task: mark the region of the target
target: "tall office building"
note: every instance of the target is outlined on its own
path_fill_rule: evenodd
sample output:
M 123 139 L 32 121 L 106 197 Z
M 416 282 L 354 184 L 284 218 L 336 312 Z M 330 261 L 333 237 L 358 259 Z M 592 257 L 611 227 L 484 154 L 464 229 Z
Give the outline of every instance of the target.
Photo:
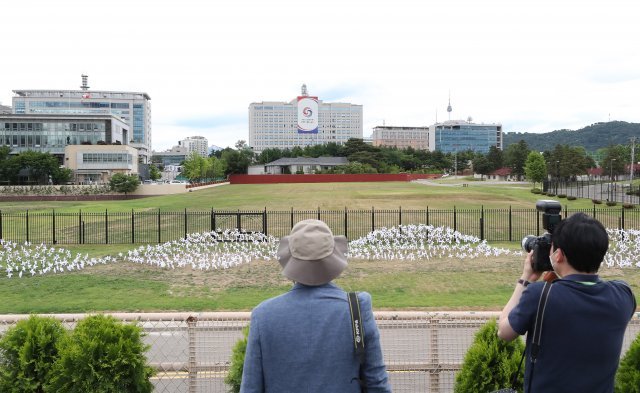
M 129 145 L 137 149 L 142 163 L 149 163 L 151 155 L 151 113 L 150 98 L 148 93 L 88 90 L 87 75 L 82 75 L 82 85 L 79 90 L 13 90 L 14 95 L 12 102 L 14 114 L 25 114 L 29 115 L 46 114 L 85 115 L 113 115 L 123 120 L 131 128 Z
M 201 136 L 194 136 L 192 137 L 188 137 L 180 141 L 179 142 L 179 146 L 186 148 L 188 154 L 195 152 L 203 157 L 208 157 L 208 141 L 205 137 Z
M 347 103 L 326 103 L 316 97 L 309 96 L 306 85 L 303 85 L 301 95 L 288 102 L 267 102 L 251 103 L 249 107 L 249 144 L 257 154 L 268 148 L 291 149 L 297 146 L 302 147 L 310 145 L 318 145 L 332 142 L 343 144 L 350 138 L 363 138 L 363 106 Z
M 438 150 L 444 153 L 451 153 L 469 150 L 482 153 L 488 153 L 491 146 L 495 146 L 502 151 L 503 145 L 503 133 L 501 124 L 477 124 L 461 120 L 451 120 L 431 125 L 429 129 L 429 146 L 430 150 Z

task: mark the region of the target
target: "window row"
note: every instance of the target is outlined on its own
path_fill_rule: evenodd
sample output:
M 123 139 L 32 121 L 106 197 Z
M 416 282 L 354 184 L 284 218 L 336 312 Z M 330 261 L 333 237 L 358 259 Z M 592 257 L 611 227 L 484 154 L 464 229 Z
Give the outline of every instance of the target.
M 113 162 L 132 163 L 133 161 L 132 155 L 127 153 L 82 153 L 82 159 L 83 163 L 98 163 Z

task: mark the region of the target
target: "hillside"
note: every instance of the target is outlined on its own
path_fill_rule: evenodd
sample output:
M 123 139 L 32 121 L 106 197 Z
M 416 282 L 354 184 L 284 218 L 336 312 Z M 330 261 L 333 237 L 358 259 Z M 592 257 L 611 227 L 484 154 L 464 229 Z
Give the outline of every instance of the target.
M 606 147 L 612 144 L 629 144 L 632 136 L 640 137 L 640 124 L 618 121 L 596 123 L 578 130 L 558 130 L 546 133 L 513 132 L 504 134 L 504 146 L 506 147 L 523 139 L 531 150 L 543 151 L 551 149 L 558 144 L 574 146 L 582 146 L 588 151 L 593 152 L 600 148 Z M 640 139 L 636 142 L 640 143 Z

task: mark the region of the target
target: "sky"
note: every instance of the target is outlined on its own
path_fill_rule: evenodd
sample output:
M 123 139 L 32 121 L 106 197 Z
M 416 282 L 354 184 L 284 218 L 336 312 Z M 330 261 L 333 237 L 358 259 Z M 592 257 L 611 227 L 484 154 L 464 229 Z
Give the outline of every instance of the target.
M 152 99 L 152 148 L 158 151 L 170 148 L 187 136 L 205 136 L 211 145 L 232 146 L 239 140 L 248 141 L 248 107 L 251 102 L 293 100 L 304 83 L 311 94 L 326 102 L 346 102 L 363 105 L 363 135 L 370 136 L 374 126 L 425 126 L 450 118 L 446 110 L 450 96 L 453 119 L 471 119 L 478 123 L 502 123 L 504 132 L 548 132 L 558 129 L 578 129 L 596 122 L 615 120 L 640 123 L 640 3 L 636 0 L 534 0 L 386 0 L 328 0 L 309 2 L 290 0 L 111 0 L 106 2 L 33 0 L 5 2 L 0 9 L 0 104 L 11 105 L 12 89 L 79 89 L 82 74 L 88 74 L 91 90 L 147 92 Z

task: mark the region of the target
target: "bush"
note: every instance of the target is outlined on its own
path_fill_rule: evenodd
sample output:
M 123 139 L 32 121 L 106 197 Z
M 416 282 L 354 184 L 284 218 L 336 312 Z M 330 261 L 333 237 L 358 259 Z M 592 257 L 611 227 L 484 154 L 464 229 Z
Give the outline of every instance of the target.
M 632 209 L 636 206 L 634 205 L 629 203 L 625 203 L 621 206 L 623 206 L 623 208 L 628 209 Z
M 547 192 L 547 193 L 546 195 L 551 197 L 555 197 L 556 195 L 555 193 L 551 192 Z
M 228 373 L 224 381 L 226 384 L 230 386 L 230 393 L 239 393 L 242 379 L 243 369 L 244 362 L 247 344 L 247 339 L 249 332 L 249 326 L 247 325 L 243 330 L 243 337 L 237 341 L 232 351 L 231 362 Z
M 52 379 L 46 390 L 54 392 L 81 393 L 87 392 L 98 393 L 114 393 L 118 392 L 147 393 L 153 391 L 153 386 L 149 380 L 155 371 L 147 365 L 144 353 L 150 347 L 142 342 L 142 329 L 134 324 L 124 324 L 111 316 L 93 315 L 80 321 L 71 335 L 62 341 L 59 352 L 59 358 L 54 365 Z
M 617 202 L 615 201 L 607 201 L 606 204 L 608 206 L 616 206 L 617 204 Z
M 592 199 L 592 203 L 595 204 L 602 204 L 602 201 L 598 199 Z
M 575 200 L 577 199 L 576 196 L 570 196 L 572 195 L 568 196 L 567 195 L 567 200 Z
M 568 196 L 565 194 L 558 194 L 557 197 L 560 198 L 565 198 Z
M 628 350 L 622 359 L 616 375 L 615 384 L 615 393 L 640 393 L 640 333 L 630 346 Z
M 524 344 L 520 338 L 510 342 L 505 342 L 497 337 L 497 320 L 493 319 L 488 322 L 476 333 L 474 341 L 466 353 L 461 369 L 456 375 L 454 393 L 482 393 L 510 387 L 513 375 L 517 372 L 524 348 Z M 523 385 L 523 370 L 521 370 L 517 382 L 518 387 Z
M 535 188 L 531 189 L 531 192 L 535 194 L 541 194 L 542 192 L 542 190 L 538 188 Z
M 53 318 L 40 317 L 33 315 L 27 319 L 20 321 L 14 326 L 7 330 L 0 340 L 0 391 L 8 393 L 37 392 L 43 392 L 44 387 L 52 375 L 50 371 L 58 356 L 58 347 L 66 332 L 61 323 Z

